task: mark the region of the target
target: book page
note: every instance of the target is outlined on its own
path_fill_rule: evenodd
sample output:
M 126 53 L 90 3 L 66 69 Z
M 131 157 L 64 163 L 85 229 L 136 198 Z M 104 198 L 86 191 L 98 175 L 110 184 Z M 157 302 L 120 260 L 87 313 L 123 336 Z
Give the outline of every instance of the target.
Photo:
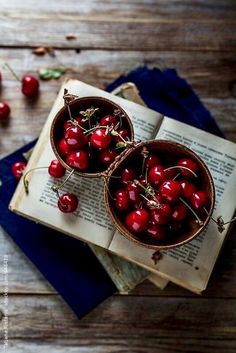
M 220 250 L 229 226 L 228 225 L 223 233 L 219 233 L 216 224 L 211 220 L 207 229 L 196 238 L 183 246 L 167 251 L 163 251 L 163 258 L 155 265 L 152 260 L 153 250 L 149 250 L 132 243 L 122 236 L 117 232 L 110 245 L 109 249 L 118 253 L 128 258 L 132 258 L 137 263 L 141 263 L 150 270 L 155 270 L 160 274 L 178 284 L 195 289 L 195 291 L 201 291 L 205 289 L 210 275 Z M 163 139 L 173 140 L 183 144 L 195 151 L 206 163 L 210 170 L 214 180 L 216 191 L 216 202 L 213 216 L 215 219 L 220 215 L 227 221 L 231 219 L 235 211 L 236 201 L 234 196 L 236 193 L 236 145 L 228 141 L 187 125 L 165 117 L 156 138 Z
M 77 210 L 71 214 L 64 214 L 59 211 L 57 207 L 57 198 L 50 187 L 55 183 L 55 179 L 51 178 L 48 174 L 46 169 L 36 171 L 30 174 L 29 179 L 30 183 L 29 188 L 29 195 L 25 195 L 22 179 L 20 182 L 10 204 L 10 209 L 29 218 L 68 234 L 102 247 L 107 248 L 111 240 L 114 233 L 114 228 L 106 211 L 103 198 L 103 181 L 99 178 L 83 178 L 73 175 L 60 192 L 74 192 L 79 198 L 79 205 Z M 49 139 L 50 129 L 51 123 L 56 113 L 64 104 L 63 98 L 64 88 L 68 89 L 69 93 L 82 97 L 87 96 L 101 96 L 112 100 L 118 104 L 127 112 L 134 124 L 135 138 L 140 139 L 150 139 L 158 123 L 162 118 L 160 114 L 147 108 L 119 97 L 114 96 L 106 92 L 88 85 L 76 80 L 68 80 L 63 85 L 47 120 L 28 164 L 27 170 L 40 167 L 47 167 L 55 157 L 52 150 Z

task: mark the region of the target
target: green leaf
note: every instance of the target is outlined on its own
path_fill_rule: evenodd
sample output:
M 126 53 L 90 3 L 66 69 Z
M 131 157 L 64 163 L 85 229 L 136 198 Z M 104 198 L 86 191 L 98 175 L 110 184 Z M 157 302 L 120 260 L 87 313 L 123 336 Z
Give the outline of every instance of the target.
M 66 68 L 62 67 L 57 67 L 55 68 L 43 68 L 38 70 L 39 77 L 43 80 L 59 79 L 57 78 L 59 78 L 66 73 Z

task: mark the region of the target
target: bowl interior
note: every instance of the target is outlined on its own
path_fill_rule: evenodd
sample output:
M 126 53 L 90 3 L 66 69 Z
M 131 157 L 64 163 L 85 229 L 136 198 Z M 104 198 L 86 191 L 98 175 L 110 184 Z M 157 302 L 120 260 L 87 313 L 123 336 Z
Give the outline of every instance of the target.
M 112 178 L 112 176 L 119 176 L 122 169 L 127 166 L 131 167 L 132 166 L 137 170 L 138 168 L 141 172 L 142 159 L 140 158 L 140 154 L 144 146 L 146 146 L 148 150 L 160 156 L 162 160 L 175 159 L 177 160 L 183 157 L 188 157 L 195 161 L 199 165 L 198 182 L 200 188 L 206 192 L 209 202 L 207 207 L 208 215 L 203 211 L 200 215 L 204 225 L 196 224 L 194 216 L 190 221 L 187 227 L 182 231 L 166 238 L 167 239 L 158 242 L 149 238 L 144 234 L 140 233 L 137 235 L 131 233 L 124 225 L 124 214 L 118 211 L 114 206 L 114 202 L 105 187 L 105 200 L 112 218 L 118 230 L 127 238 L 145 247 L 156 249 L 167 249 L 182 245 L 197 236 L 205 228 L 209 221 L 214 207 L 215 196 L 214 185 L 210 172 L 203 161 L 191 150 L 184 146 L 174 142 L 163 140 L 153 140 L 138 144 L 134 149 L 129 151 L 121 162 L 117 164 L 107 182 L 107 185 L 110 193 L 112 196 L 119 187 L 118 182 L 122 188 L 122 185 L 118 178 Z
M 130 140 L 133 140 L 134 134 L 133 127 L 129 117 L 125 111 L 121 107 L 115 103 L 105 98 L 101 97 L 83 97 L 73 100 L 70 104 L 70 109 L 72 117 L 76 117 L 80 115 L 79 112 L 88 109 L 92 107 L 99 108 L 99 115 L 100 117 L 111 114 L 117 109 L 121 110 L 122 118 L 122 128 L 127 129 L 129 132 Z M 59 141 L 63 138 L 63 126 L 65 122 L 69 119 L 69 115 L 68 108 L 65 106 L 57 113 L 52 123 L 51 127 L 50 138 L 52 147 L 56 157 L 66 169 L 71 170 L 71 167 L 67 165 L 64 158 L 60 155 L 58 149 L 58 145 Z M 85 171 L 77 171 L 76 169 L 76 174 L 83 176 L 88 176 L 95 177 L 99 176 L 99 174 L 107 169 L 107 167 L 102 165 L 98 160 L 98 150 L 93 150 L 93 160 Z

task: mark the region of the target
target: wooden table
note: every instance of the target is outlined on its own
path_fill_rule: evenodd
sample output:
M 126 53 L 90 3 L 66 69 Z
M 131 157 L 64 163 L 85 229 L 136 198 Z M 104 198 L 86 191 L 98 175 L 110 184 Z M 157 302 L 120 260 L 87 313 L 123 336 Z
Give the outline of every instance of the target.
M 0 62 L 8 62 L 20 76 L 27 72 L 34 72 L 41 67 L 62 65 L 68 67 L 70 76 L 102 88 L 122 73 L 144 63 L 162 68 L 175 67 L 180 75 L 186 78 L 212 113 L 230 141 L 236 141 L 236 4 L 233 0 L 177 1 L 153 0 L 143 1 L 131 0 L 103 1 L 42 0 L 6 1 L 0 0 Z M 151 352 L 236 352 L 236 240 L 235 227 L 219 259 L 206 292 L 200 297 L 171 284 L 163 292 L 146 281 L 127 296 L 115 295 L 100 305 L 80 322 L 62 300 L 9 238 L 1 231 L 0 260 L 7 254 L 9 259 L 9 353 L 34 353 L 38 352 L 63 353 Z M 60 81 L 41 82 L 41 94 L 36 102 L 29 104 L 20 91 L 20 84 L 4 69 L 1 99 L 8 101 L 12 109 L 11 119 L 8 126 L 0 127 L 0 154 L 3 156 L 38 136 L 59 88 Z M 49 55 L 39 56 L 32 55 L 32 49 L 39 46 L 55 47 L 55 58 Z M 66 40 L 68 34 L 76 35 L 74 39 Z

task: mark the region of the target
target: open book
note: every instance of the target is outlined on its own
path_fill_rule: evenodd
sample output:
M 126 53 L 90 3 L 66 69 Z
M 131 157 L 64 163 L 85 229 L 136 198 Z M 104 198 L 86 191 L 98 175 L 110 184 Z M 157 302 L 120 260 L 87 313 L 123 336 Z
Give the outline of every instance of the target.
M 147 269 L 152 272 L 193 291 L 199 293 L 205 289 L 210 275 L 222 245 L 228 229 L 228 224 L 225 228 L 224 232 L 220 234 L 215 223 L 211 221 L 205 232 L 192 241 L 183 246 L 163 252 L 163 256 L 157 263 L 153 261 L 153 250 L 144 248 L 126 239 L 116 231 L 106 211 L 103 198 L 103 181 L 98 178 L 83 178 L 73 175 L 63 188 L 61 192 L 69 191 L 79 195 L 80 201 L 78 209 L 72 214 L 63 214 L 57 210 L 57 199 L 51 188 L 55 180 L 49 176 L 45 170 L 38 170 L 29 175 L 29 192 L 27 196 L 21 180 L 10 204 L 11 210 L 31 219 L 64 232 L 69 235 L 109 250 Z M 153 138 L 171 139 L 186 145 L 199 154 L 205 161 L 212 173 L 216 188 L 216 203 L 214 213 L 215 218 L 221 214 L 225 220 L 231 219 L 235 210 L 236 202 L 234 197 L 236 189 L 236 145 L 230 142 L 169 118 L 163 117 L 158 113 L 140 105 L 115 96 L 76 80 L 68 80 L 62 87 L 47 120 L 28 164 L 27 170 L 38 167 L 49 165 L 54 156 L 50 144 L 49 137 L 51 123 L 56 113 L 63 105 L 63 92 L 66 87 L 70 93 L 80 96 L 102 96 L 112 100 L 120 105 L 127 113 L 133 122 L 136 140 L 145 140 Z

